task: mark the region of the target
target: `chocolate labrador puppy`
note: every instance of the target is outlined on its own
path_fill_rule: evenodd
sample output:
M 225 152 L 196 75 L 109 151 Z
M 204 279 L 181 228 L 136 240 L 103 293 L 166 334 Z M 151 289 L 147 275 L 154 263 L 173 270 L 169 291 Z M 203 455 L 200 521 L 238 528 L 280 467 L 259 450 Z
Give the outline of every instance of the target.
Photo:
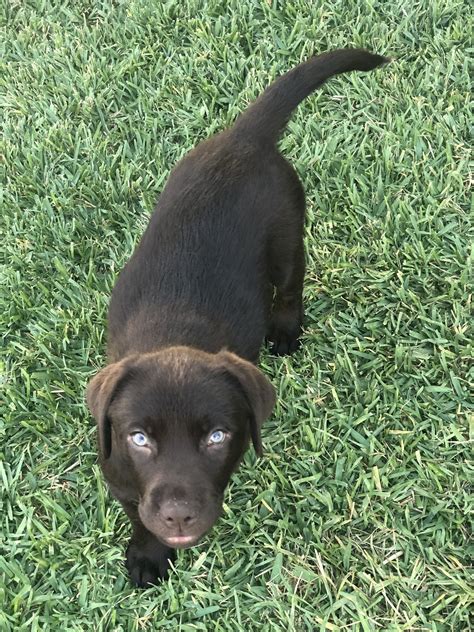
M 251 440 L 258 455 L 261 451 L 260 428 L 275 404 L 275 391 L 268 379 L 255 366 L 264 337 L 272 342 L 274 354 L 287 354 L 297 350 L 302 324 L 302 295 L 304 271 L 303 227 L 305 204 L 304 193 L 296 173 L 278 151 L 277 140 L 295 107 L 330 76 L 354 70 L 370 71 L 388 59 L 357 48 L 330 52 L 310 59 L 276 80 L 237 120 L 231 128 L 200 144 L 174 168 L 138 247 L 119 276 L 111 297 L 108 320 L 108 365 L 88 384 L 87 402 L 98 424 L 100 463 L 113 495 L 120 501 L 134 528 L 125 561 L 132 580 L 138 586 L 145 586 L 165 577 L 176 549 L 195 545 L 213 525 L 220 514 L 224 490 Z

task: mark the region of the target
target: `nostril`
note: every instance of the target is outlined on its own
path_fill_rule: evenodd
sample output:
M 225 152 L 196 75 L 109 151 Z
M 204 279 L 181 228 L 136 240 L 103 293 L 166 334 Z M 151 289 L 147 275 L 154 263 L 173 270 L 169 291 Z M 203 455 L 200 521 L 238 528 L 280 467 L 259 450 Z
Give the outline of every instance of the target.
M 185 516 L 181 518 L 182 517 L 176 517 L 176 518 L 170 515 L 164 517 L 164 522 L 170 527 L 176 524 L 180 524 L 189 526 L 191 523 L 195 521 L 195 517 L 191 515 Z
M 160 521 L 168 530 L 187 528 L 197 521 L 197 515 L 194 510 L 194 507 L 191 507 L 189 502 L 183 502 L 167 501 L 162 504 L 158 511 Z

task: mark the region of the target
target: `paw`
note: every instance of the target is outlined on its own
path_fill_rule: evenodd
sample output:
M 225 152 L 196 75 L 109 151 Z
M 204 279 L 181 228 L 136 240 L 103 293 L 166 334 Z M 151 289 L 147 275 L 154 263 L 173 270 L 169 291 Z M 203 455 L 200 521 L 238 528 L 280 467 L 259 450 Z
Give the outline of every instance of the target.
M 290 336 L 283 332 L 278 333 L 274 333 L 266 339 L 272 344 L 270 351 L 272 355 L 280 356 L 292 354 L 297 351 L 300 346 L 299 336 Z
M 272 316 L 266 340 L 272 344 L 270 352 L 274 355 L 280 356 L 294 353 L 300 347 L 300 337 L 302 329 L 301 324 L 302 319 L 299 315 L 295 316 L 291 316 L 287 313 L 275 312 Z
M 174 550 L 165 546 L 155 539 L 142 542 L 136 541 L 132 539 L 130 542 L 126 552 L 126 560 L 125 564 L 133 584 L 140 588 L 146 588 L 157 584 L 161 581 L 167 578 L 170 565 L 170 561 L 174 561 L 176 554 Z

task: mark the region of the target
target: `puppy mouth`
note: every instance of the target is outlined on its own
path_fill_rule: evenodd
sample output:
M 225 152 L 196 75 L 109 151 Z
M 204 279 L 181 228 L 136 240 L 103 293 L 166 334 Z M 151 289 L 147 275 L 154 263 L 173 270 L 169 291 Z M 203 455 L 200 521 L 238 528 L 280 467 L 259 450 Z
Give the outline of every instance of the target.
M 196 545 L 212 527 L 219 515 L 219 511 L 215 510 L 213 515 L 197 515 L 196 522 L 192 528 L 185 528 L 184 525 L 177 525 L 173 528 L 168 527 L 159 516 L 159 512 L 156 508 L 144 505 L 139 502 L 138 513 L 141 520 L 146 529 L 152 533 L 161 543 L 168 547 L 175 549 L 183 549 L 190 548 Z
M 193 546 L 198 542 L 200 538 L 195 536 L 189 535 L 178 535 L 176 536 L 169 536 L 165 538 L 161 538 L 165 544 L 172 548 L 180 549 L 189 548 Z

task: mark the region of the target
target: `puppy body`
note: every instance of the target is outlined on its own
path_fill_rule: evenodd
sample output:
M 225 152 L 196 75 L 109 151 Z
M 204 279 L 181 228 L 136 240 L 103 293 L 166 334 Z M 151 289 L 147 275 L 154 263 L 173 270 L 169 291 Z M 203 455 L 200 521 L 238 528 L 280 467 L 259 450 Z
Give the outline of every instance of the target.
M 195 347 L 214 353 L 226 348 L 251 361 L 256 362 L 269 319 L 272 295 L 270 256 L 272 229 L 278 234 L 284 228 L 275 219 L 286 214 L 285 223 L 291 226 L 287 239 L 297 238 L 299 247 L 304 209 L 303 192 L 295 175 L 272 146 L 266 148 L 232 131 L 224 133 L 203 143 L 186 157 L 171 174 L 139 247 L 121 274 L 112 295 L 109 316 L 110 353 L 114 360 L 133 352 L 144 352 L 177 344 Z
M 224 489 L 251 438 L 260 451 L 260 427 L 274 405 L 274 391 L 266 378 L 254 367 L 265 335 L 271 340 L 275 354 L 292 353 L 297 347 L 302 321 L 304 192 L 295 172 L 278 151 L 276 142 L 294 107 L 330 76 L 351 70 L 370 70 L 388 60 L 361 50 L 340 50 L 315 57 L 276 80 L 230 129 L 200 144 L 181 161 L 172 172 L 140 243 L 115 284 L 109 310 L 109 365 L 91 381 L 88 391 L 88 403 L 98 422 L 102 468 L 115 496 L 121 501 L 135 528 L 127 556 L 127 565 L 135 584 L 143 585 L 165 575 L 173 547 L 193 545 L 218 517 Z M 148 444 L 138 449 L 134 444 L 138 431 Z M 226 438 L 218 446 L 214 440 L 222 430 Z

